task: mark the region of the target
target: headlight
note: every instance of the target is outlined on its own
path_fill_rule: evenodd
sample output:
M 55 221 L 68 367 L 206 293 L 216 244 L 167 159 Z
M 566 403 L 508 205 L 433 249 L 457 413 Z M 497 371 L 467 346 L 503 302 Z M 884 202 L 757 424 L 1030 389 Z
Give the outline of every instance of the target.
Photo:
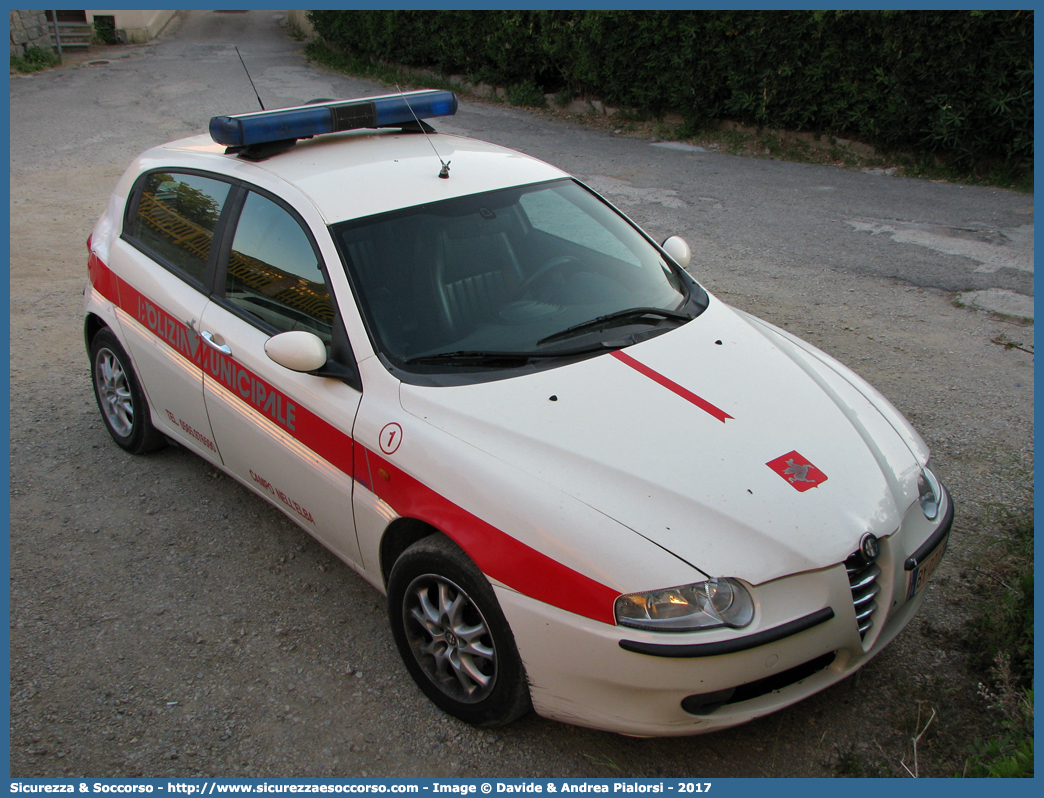
M 724 626 L 739 628 L 750 623 L 754 615 L 754 606 L 750 595 L 740 582 L 732 578 L 717 578 L 693 584 L 621 596 L 616 600 L 614 608 L 617 624 L 644 629 L 667 631 L 684 631 Z
M 942 493 L 939 481 L 927 464 L 922 470 L 918 478 L 919 503 L 926 519 L 933 520 L 938 516 Z

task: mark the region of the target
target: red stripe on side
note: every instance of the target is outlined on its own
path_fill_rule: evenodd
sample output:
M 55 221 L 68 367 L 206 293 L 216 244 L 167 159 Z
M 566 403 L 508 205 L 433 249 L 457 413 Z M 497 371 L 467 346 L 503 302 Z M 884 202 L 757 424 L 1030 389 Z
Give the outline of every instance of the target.
M 193 330 L 155 303 L 113 272 L 92 254 L 89 263 L 92 284 L 104 296 L 127 313 L 184 358 L 307 447 L 349 476 L 353 474 L 352 438 L 278 390 L 268 382 L 230 357 L 207 347 Z
M 341 471 L 365 484 L 400 516 L 424 520 L 447 534 L 470 555 L 484 573 L 529 597 L 605 624 L 615 625 L 613 607 L 618 592 L 554 560 L 487 523 L 442 496 L 371 451 L 355 445 L 352 438 L 280 392 L 231 358 L 206 347 L 191 330 L 108 269 L 94 254 L 88 262 L 92 285 L 100 292 L 188 360 Z M 390 476 L 387 480 L 377 473 L 380 467 Z M 279 397 L 279 404 L 269 400 L 274 395 Z
M 661 374 L 633 358 L 622 351 L 618 350 L 611 353 L 613 357 L 624 363 L 645 376 L 695 405 L 724 423 L 726 419 L 734 418 L 724 411 Z
M 293 436 L 304 445 L 348 476 L 352 478 L 354 465 L 353 450 L 356 444 L 351 437 L 305 408 L 297 407 L 297 429 Z
M 119 296 L 116 284 L 116 275 L 92 252 L 89 257 L 88 266 L 89 279 L 94 289 L 107 299 L 119 306 Z
M 614 602 L 620 593 L 560 563 L 521 542 L 463 509 L 408 475 L 372 451 L 366 450 L 374 476 L 372 490 L 400 515 L 424 520 L 441 530 L 466 551 L 484 573 L 527 596 L 559 608 L 606 624 L 615 625 Z M 380 467 L 390 476 L 387 480 L 377 474 Z

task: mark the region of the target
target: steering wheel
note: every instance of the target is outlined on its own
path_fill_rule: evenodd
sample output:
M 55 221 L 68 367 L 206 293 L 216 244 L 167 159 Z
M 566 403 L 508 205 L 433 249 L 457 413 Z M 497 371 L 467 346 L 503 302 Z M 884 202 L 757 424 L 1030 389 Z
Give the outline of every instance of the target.
M 539 267 L 520 284 L 518 291 L 519 296 L 524 296 L 534 284 L 552 272 L 568 267 L 572 267 L 580 263 L 577 257 L 565 255 L 567 256 L 558 256 L 550 259 L 544 263 Z

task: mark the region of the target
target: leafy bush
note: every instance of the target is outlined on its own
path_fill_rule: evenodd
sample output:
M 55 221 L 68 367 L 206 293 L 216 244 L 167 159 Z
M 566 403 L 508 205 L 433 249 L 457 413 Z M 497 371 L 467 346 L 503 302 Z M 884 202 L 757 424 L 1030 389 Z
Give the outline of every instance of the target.
M 94 34 L 94 38 L 98 41 L 104 44 L 115 44 L 119 43 L 119 37 L 115 25 L 115 17 L 108 15 L 95 15 L 93 20 Z
M 527 80 L 522 83 L 510 85 L 506 89 L 506 98 L 509 103 L 516 106 L 524 106 L 542 108 L 547 106 L 546 98 L 537 85 L 531 80 Z
M 995 560 L 982 590 L 987 597 L 982 603 L 980 613 L 969 622 L 966 637 L 969 645 L 980 666 L 985 670 L 998 668 L 998 660 L 1002 661 L 1003 677 L 1017 688 L 1026 689 L 1032 685 L 1034 669 L 1034 587 L 1033 554 L 1034 529 L 1032 517 L 1009 522 L 1005 537 L 990 557 Z
M 1034 776 L 1034 720 L 1033 689 L 1024 693 L 1012 692 L 1000 697 L 990 694 L 983 696 L 998 702 L 1005 715 L 1002 724 L 1004 733 L 987 741 L 978 740 L 972 745 L 961 777 L 974 778 L 992 777 L 1003 778 L 1030 778 Z M 1004 709 L 1003 704 L 1009 702 L 1011 706 Z M 1007 686 L 1001 685 L 1001 691 L 1005 690 Z
M 987 158 L 1023 166 L 1033 155 L 1033 11 L 528 11 L 312 11 L 309 16 L 319 33 L 332 47 L 367 62 L 394 62 L 507 86 L 533 86 L 532 96 L 563 92 L 594 97 L 647 114 L 681 113 L 691 129 L 723 117 L 765 127 L 853 136 L 888 151 L 913 150 L 939 157 L 966 169 Z
M 978 615 L 967 624 L 966 639 L 974 657 L 989 674 L 992 685 L 980 684 L 978 693 L 993 713 L 999 715 L 1000 735 L 986 741 L 979 740 L 972 747 L 962 775 L 969 777 L 1032 777 L 1034 742 L 1033 564 L 1034 530 L 1032 517 L 1010 521 L 1007 535 L 990 555 L 981 588 L 984 598 Z
M 54 52 L 33 46 L 27 48 L 23 57 L 11 56 L 10 61 L 10 67 L 12 71 L 26 74 L 36 72 L 59 64 L 61 60 Z

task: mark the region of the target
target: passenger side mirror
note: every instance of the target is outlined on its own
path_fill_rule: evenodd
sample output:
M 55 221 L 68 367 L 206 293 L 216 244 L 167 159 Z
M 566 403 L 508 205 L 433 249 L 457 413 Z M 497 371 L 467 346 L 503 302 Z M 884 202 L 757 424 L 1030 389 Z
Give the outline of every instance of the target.
M 322 340 L 313 333 L 301 330 L 295 330 L 278 334 L 269 338 L 265 345 L 265 352 L 272 361 L 288 369 L 299 372 L 312 372 L 323 367 L 327 361 L 327 350 Z
M 691 261 L 691 251 L 686 241 L 678 236 L 671 236 L 664 241 L 661 246 L 664 251 L 680 266 L 684 269 L 687 269 Z

